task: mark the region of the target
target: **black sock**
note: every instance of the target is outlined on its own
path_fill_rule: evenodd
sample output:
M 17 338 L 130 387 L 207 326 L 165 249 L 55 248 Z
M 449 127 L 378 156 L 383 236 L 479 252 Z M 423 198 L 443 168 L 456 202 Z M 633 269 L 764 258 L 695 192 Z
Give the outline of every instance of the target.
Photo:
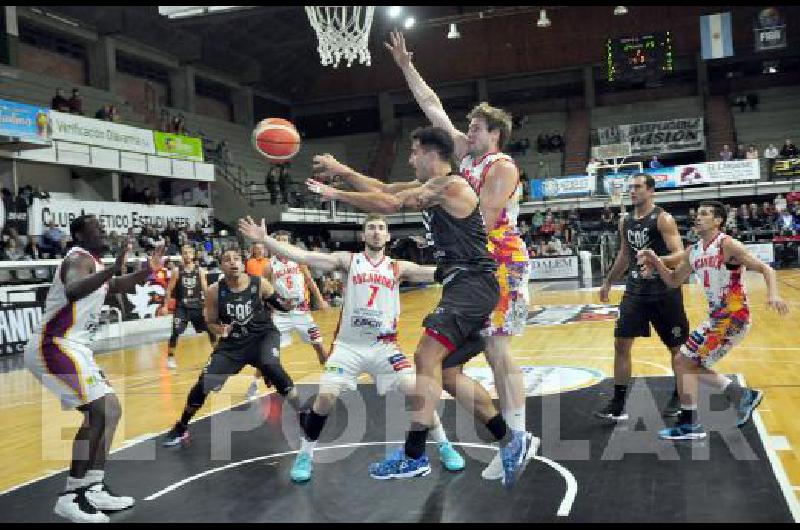
M 502 444 L 508 440 L 511 432 L 506 423 L 501 413 L 491 418 L 486 424 L 487 428 L 495 438 L 498 441 Z
M 301 414 L 301 426 L 307 439 L 310 441 L 317 441 L 324 426 L 328 416 L 319 415 L 312 409 Z
M 745 392 L 745 388 L 741 387 L 736 380 L 732 380 L 730 384 L 726 387 L 723 393 L 728 399 L 732 404 L 738 404 Z
M 613 401 L 619 404 L 624 405 L 626 400 L 626 396 L 628 388 L 627 385 L 614 385 L 614 392 Z
M 425 454 L 425 443 L 428 435 L 429 427 L 423 425 L 412 421 L 405 444 L 405 455 L 410 458 L 416 459 Z
M 189 423 L 196 413 L 196 409 L 189 410 L 187 407 L 184 411 L 177 425 L 175 426 L 179 426 L 185 431 L 188 427 Z
M 679 415 L 678 424 L 695 424 L 697 421 L 697 409 L 692 410 L 686 409 L 682 407 Z

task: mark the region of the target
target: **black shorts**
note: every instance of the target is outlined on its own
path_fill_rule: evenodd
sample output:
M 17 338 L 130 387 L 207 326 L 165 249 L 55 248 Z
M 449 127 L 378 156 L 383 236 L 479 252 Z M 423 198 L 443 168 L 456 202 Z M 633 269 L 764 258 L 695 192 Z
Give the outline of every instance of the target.
M 262 336 L 244 341 L 221 340 L 214 350 L 203 372 L 203 377 L 208 391 L 219 391 L 230 376 L 236 375 L 247 365 L 252 366 L 260 370 L 265 380 L 276 388 L 283 396 L 294 386 L 291 378 L 286 372 L 280 363 L 279 357 L 280 347 L 280 334 L 277 329 L 271 329 Z
M 205 320 L 202 308 L 188 308 L 177 306 L 173 316 L 172 329 L 173 336 L 181 335 L 186 329 L 189 322 L 191 322 L 196 332 L 207 332 L 208 330 Z
M 618 338 L 650 337 L 650 323 L 656 331 L 664 345 L 671 348 L 681 346 L 687 339 L 689 332 L 689 323 L 683 305 L 682 289 L 670 290 L 660 297 L 648 297 L 624 295 L 619 308 L 619 317 L 616 322 L 614 336 Z
M 424 332 L 446 347 L 451 355 L 463 347 L 462 352 L 471 353 L 476 349 L 472 347 L 480 332 L 499 301 L 500 291 L 497 279 L 493 272 L 457 271 L 448 276 L 442 281 L 443 287 L 442 297 L 437 307 L 423 321 Z M 445 359 L 445 368 L 465 363 L 472 356 L 458 354 L 463 360 L 455 358 L 451 360 Z

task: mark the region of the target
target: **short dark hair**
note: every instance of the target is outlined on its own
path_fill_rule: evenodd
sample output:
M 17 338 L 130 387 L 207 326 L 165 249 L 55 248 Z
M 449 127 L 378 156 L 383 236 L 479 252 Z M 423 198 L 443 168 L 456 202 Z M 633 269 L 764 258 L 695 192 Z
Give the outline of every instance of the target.
M 454 144 L 451 135 L 443 128 L 430 126 L 419 128 L 413 131 L 411 135 L 411 140 L 417 140 L 422 147 L 427 151 L 435 150 L 439 156 L 443 161 L 450 162 L 452 158 L 454 150 Z
M 656 185 L 655 180 L 651 175 L 644 173 L 637 173 L 632 176 L 632 179 L 639 178 L 643 178 L 645 182 L 645 185 L 648 190 L 654 190 Z
M 720 218 L 724 223 L 727 217 L 727 207 L 722 203 L 718 201 L 708 200 L 699 203 L 698 208 L 703 207 L 707 207 L 712 208 L 714 217 L 716 218 Z
M 73 240 L 76 240 L 76 235 L 82 233 L 88 220 L 95 217 L 94 215 L 90 214 L 84 214 L 74 219 L 70 224 L 70 234 Z

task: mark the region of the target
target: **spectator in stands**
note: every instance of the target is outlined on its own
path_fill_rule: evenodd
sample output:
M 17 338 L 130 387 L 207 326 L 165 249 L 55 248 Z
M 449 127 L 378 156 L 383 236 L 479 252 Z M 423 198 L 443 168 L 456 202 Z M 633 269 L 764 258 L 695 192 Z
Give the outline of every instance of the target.
M 751 111 L 756 111 L 759 102 L 759 98 L 757 94 L 755 93 L 751 93 L 747 94 L 746 99 L 747 103 L 750 108 Z
M 762 203 L 762 209 L 764 216 L 768 217 L 772 217 L 775 213 L 776 209 L 775 205 L 772 202 L 766 201 Z
M 540 133 L 537 138 L 537 152 L 542 154 L 548 151 L 549 147 L 550 139 L 548 135 L 544 133 Z
M 791 140 L 787 138 L 784 145 L 780 151 L 781 158 L 788 159 L 798 158 L 798 151 L 796 147 L 791 141 Z
M 165 230 L 164 231 L 164 235 L 169 238 L 170 242 L 177 243 L 179 239 L 179 232 L 177 227 L 174 221 L 169 221 Z
M 109 116 L 106 120 L 112 122 L 117 123 L 121 122 L 121 116 L 117 107 L 113 105 L 109 107 Z
M 275 172 L 275 166 L 271 165 L 269 170 L 265 178 L 265 186 L 270 196 L 270 203 L 274 206 L 277 202 L 278 187 Z
M 759 154 L 757 148 L 752 144 L 751 143 L 746 153 L 746 159 L 757 159 L 759 158 Z
M 745 112 L 747 105 L 747 100 L 745 96 L 744 95 L 740 95 L 736 97 L 735 104 L 737 106 L 739 106 L 741 112 Z
M 41 186 L 37 186 L 32 196 L 32 199 L 50 200 L 51 196 L 50 196 L 49 192 L 43 190 Z
M 20 245 L 18 237 L 10 238 L 5 244 L 2 255 L 2 259 L 5 261 L 19 261 L 24 258 L 24 254 L 23 250 Z
M 51 101 L 51 109 L 61 112 L 70 112 L 70 108 L 69 101 L 65 98 L 62 87 L 58 87 L 56 90 L 56 94 Z
M 601 230 L 604 232 L 615 232 L 618 228 L 616 224 L 615 219 L 614 213 L 611 209 L 609 204 L 606 203 L 603 210 L 601 214 Z
M 24 249 L 24 253 L 29 259 L 38 260 L 44 259 L 43 254 L 37 242 L 34 237 L 29 237 L 26 245 Z
M 751 203 L 749 206 L 749 215 L 751 220 L 751 224 L 755 227 L 761 225 L 762 221 L 763 221 L 762 217 L 762 213 L 759 209 L 757 203 Z
M 734 158 L 736 160 L 744 160 L 746 157 L 747 150 L 745 148 L 744 144 L 739 143 L 737 147 Z
M 564 144 L 563 137 L 558 133 L 554 133 L 550 138 L 549 147 L 550 145 L 550 152 L 562 152 L 564 149 Z
M 770 144 L 764 152 L 764 158 L 767 159 L 768 169 L 768 174 L 770 181 L 773 177 L 773 170 L 775 161 L 778 157 L 780 153 L 774 144 Z
M 180 252 L 178 245 L 177 246 L 176 241 L 165 235 L 163 239 L 165 243 L 165 253 L 170 256 L 179 254 Z
M 728 161 L 733 160 L 734 156 L 734 154 L 730 149 L 730 148 L 729 144 L 724 144 L 722 150 L 719 154 L 719 159 L 722 161 Z
M 42 251 L 54 257 L 62 255 L 66 242 L 66 234 L 61 229 L 56 226 L 54 221 L 50 221 L 48 228 L 41 236 L 41 245 Z
M 82 99 L 79 92 L 79 89 L 73 88 L 71 97 L 68 102 L 70 113 L 74 114 L 83 115 L 82 104 Z
M 519 234 L 522 239 L 525 242 L 526 246 L 531 244 L 531 229 L 525 220 L 520 220 L 519 227 Z
M 535 210 L 533 214 L 532 221 L 532 231 L 534 235 L 538 235 L 544 222 L 544 216 L 541 211 Z
M 278 184 L 283 204 L 287 204 L 289 199 L 288 197 L 289 187 L 289 177 L 287 172 L 285 166 L 281 164 L 278 167 L 279 174 L 278 175 Z
M 265 268 L 269 262 L 269 258 L 265 256 L 264 247 L 262 243 L 254 243 L 251 247 L 250 252 L 250 256 L 246 261 L 245 265 L 247 274 L 258 276 L 263 276 Z
M 746 204 L 741 204 L 738 209 L 737 220 L 737 226 L 740 231 L 749 231 L 751 228 L 749 210 Z
M 777 195 L 774 199 L 775 210 L 780 213 L 787 209 L 787 201 L 783 195 Z
M 649 163 L 649 168 L 652 169 L 659 169 L 663 168 L 663 164 L 659 161 L 657 155 L 653 155 L 653 156 Z
M 143 203 L 147 205 L 154 205 L 156 204 L 156 200 L 155 196 L 152 192 L 149 187 L 145 187 L 143 191 Z
M 110 121 L 111 109 L 111 105 L 105 105 L 98 110 L 95 115 L 95 119 L 106 121 Z

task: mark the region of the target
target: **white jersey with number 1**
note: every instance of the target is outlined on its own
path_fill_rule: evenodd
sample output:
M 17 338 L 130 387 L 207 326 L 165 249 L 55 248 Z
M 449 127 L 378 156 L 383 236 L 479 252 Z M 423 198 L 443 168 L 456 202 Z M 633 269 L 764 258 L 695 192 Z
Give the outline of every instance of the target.
M 378 341 L 396 342 L 397 322 L 400 310 L 399 291 L 399 268 L 397 262 L 386 256 L 377 263 L 372 263 L 363 252 L 352 256 L 345 286 L 344 300 L 336 342 L 345 344 L 364 345 L 374 344 Z

